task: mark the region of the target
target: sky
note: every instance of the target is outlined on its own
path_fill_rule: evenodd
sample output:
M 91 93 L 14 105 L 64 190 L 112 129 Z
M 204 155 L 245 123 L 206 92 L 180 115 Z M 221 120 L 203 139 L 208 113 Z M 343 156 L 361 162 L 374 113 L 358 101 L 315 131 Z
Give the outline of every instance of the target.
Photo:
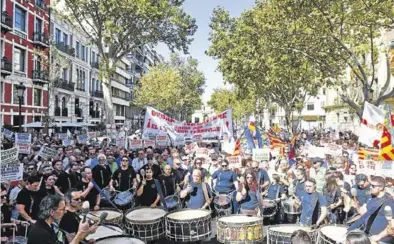
M 203 101 L 206 102 L 208 101 L 215 88 L 219 88 L 224 87 L 223 78 L 221 72 L 217 71 L 216 72 L 218 61 L 204 54 L 211 44 L 208 40 L 210 29 L 209 25 L 213 10 L 218 6 L 224 7 L 234 17 L 240 16 L 243 11 L 252 8 L 256 0 L 186 0 L 183 6 L 185 12 L 195 18 L 198 26 L 198 29 L 194 36 L 194 40 L 188 49 L 191 56 L 199 61 L 199 70 L 205 74 L 206 82 L 205 92 L 203 96 Z M 164 44 L 161 44 L 155 49 L 168 60 L 170 56 L 170 52 Z

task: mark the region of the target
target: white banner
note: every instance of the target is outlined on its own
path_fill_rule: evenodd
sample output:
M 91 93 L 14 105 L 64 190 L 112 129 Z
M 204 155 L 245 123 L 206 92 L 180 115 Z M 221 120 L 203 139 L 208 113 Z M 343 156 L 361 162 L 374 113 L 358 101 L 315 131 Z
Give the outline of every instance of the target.
M 19 148 L 15 147 L 10 149 L 1 151 L 1 179 L 4 183 L 4 181 L 8 181 L 21 180 L 23 176 L 23 164 L 19 162 L 18 157 L 18 149 Z
M 4 128 L 3 132 L 3 136 L 7 138 L 12 139 L 12 137 L 14 133 L 14 132 L 11 131 L 5 128 Z
M 270 157 L 270 149 L 255 149 L 257 148 L 253 149 L 253 158 L 252 156 L 253 160 L 254 160 L 258 162 L 264 161 L 268 161 Z
M 31 138 L 32 138 L 30 133 L 16 133 L 15 138 L 15 143 L 16 145 L 19 149 L 19 153 L 24 154 L 30 154 Z
M 129 148 L 132 149 L 139 149 L 143 148 L 143 145 L 142 140 L 138 139 L 133 139 L 135 140 L 130 140 L 129 143 Z
M 144 146 L 145 148 L 150 147 L 155 147 L 156 142 L 154 141 L 156 140 L 144 140 Z
M 19 148 L 15 147 L 7 150 L 2 150 L 1 153 L 1 164 L 6 164 L 18 160 L 18 149 Z
M 232 110 L 229 109 L 201 123 L 187 123 L 178 121 L 151 107 L 147 107 L 145 116 L 142 139 L 149 139 L 154 138 L 158 135 L 169 135 L 175 145 L 181 143 L 180 136 L 185 142 L 185 138 L 193 138 L 205 140 L 220 140 L 224 137 L 233 136 L 232 114 Z

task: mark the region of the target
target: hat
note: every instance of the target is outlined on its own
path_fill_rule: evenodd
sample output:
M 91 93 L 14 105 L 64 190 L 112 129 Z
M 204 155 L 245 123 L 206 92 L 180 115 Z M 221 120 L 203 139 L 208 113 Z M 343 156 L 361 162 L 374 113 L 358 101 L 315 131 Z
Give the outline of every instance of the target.
M 324 159 L 319 157 L 315 157 L 311 159 L 312 163 L 316 164 L 315 163 L 323 162 L 324 160 Z

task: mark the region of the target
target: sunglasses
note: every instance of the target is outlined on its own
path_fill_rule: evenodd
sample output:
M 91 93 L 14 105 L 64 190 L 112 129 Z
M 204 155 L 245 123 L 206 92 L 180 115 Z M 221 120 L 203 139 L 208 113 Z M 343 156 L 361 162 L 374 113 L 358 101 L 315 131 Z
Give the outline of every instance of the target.
M 224 164 L 220 166 L 224 167 L 227 167 L 229 165 L 226 164 Z
M 72 200 L 74 201 L 83 201 L 86 199 L 83 197 L 79 197 L 81 198 L 76 198 Z
M 373 188 L 381 187 L 383 185 L 376 185 L 370 184 L 372 189 Z

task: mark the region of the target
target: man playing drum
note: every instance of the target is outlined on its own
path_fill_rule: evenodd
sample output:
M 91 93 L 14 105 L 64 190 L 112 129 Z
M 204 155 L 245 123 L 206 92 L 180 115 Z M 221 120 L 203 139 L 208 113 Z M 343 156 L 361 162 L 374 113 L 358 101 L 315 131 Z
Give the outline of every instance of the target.
M 318 226 L 322 224 L 327 214 L 327 205 L 326 207 L 327 202 L 325 197 L 316 191 L 316 181 L 313 179 L 308 179 L 305 183 L 305 189 L 300 195 L 301 202 L 302 206 L 302 210 L 300 220 L 301 225 L 311 226 L 313 225 Z M 318 214 L 320 209 L 320 215 Z
M 211 190 L 209 186 L 206 182 L 201 182 L 201 171 L 197 169 L 194 169 L 193 172 L 192 176 L 193 180 L 190 184 L 185 184 L 184 188 L 180 193 L 180 197 L 187 200 L 187 207 L 193 209 L 206 209 L 210 204 L 212 200 L 212 194 Z
M 148 206 L 155 208 L 158 204 L 160 200 L 160 197 L 158 193 L 157 187 L 161 187 L 160 186 L 156 186 L 155 182 L 153 179 L 153 172 L 151 168 L 146 168 L 146 179 L 143 179 L 140 186 L 139 187 L 137 192 L 138 200 L 138 204 L 141 206 Z
M 137 186 L 136 174 L 135 171 L 132 166 L 129 165 L 129 160 L 127 156 L 123 156 L 121 159 L 121 167 L 119 168 L 113 173 L 112 178 L 109 184 L 111 191 L 115 191 L 115 185 L 117 186 L 118 190 L 122 192 L 134 188 L 134 190 Z

